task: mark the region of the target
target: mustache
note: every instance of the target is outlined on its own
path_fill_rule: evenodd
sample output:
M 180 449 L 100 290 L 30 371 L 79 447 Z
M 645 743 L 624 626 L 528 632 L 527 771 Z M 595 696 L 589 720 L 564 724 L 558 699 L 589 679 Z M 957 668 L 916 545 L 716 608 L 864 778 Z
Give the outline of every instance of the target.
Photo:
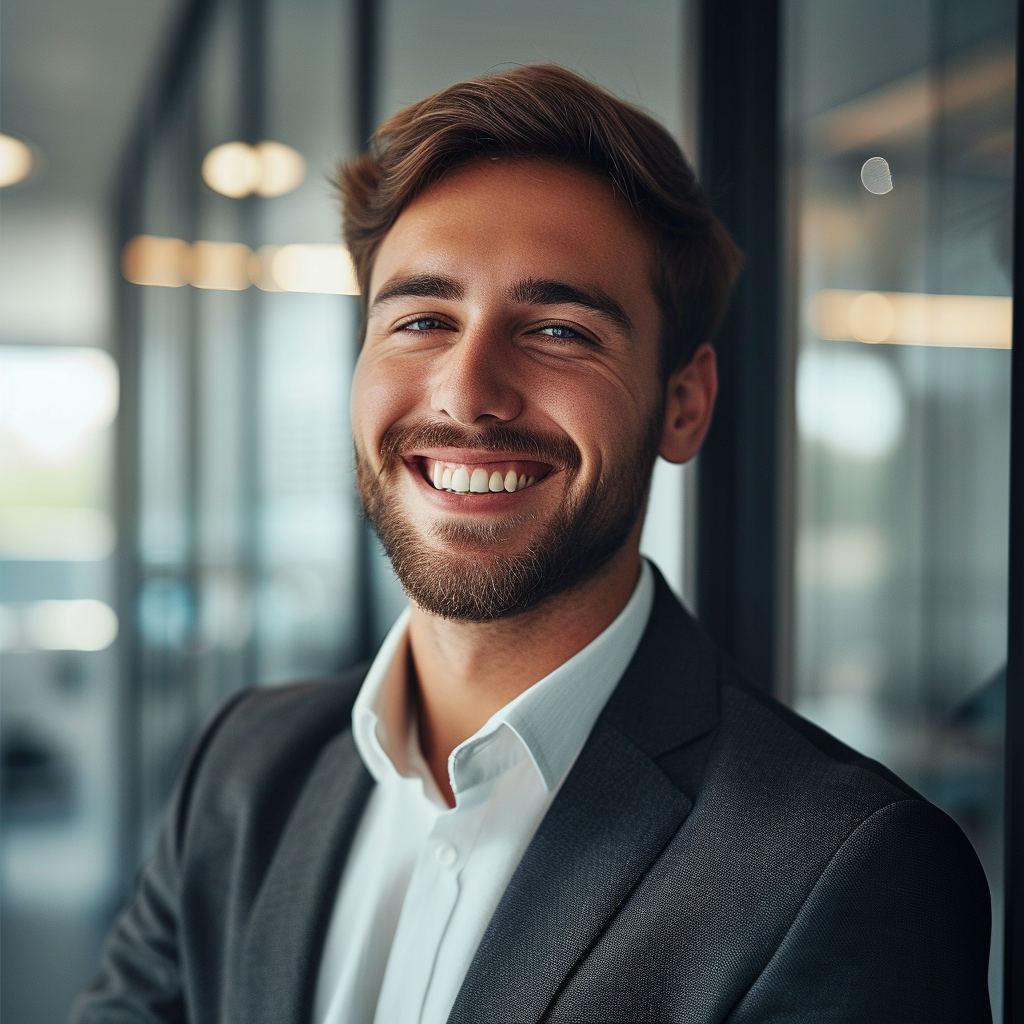
M 571 473 L 578 471 L 582 463 L 582 455 L 577 445 L 569 437 L 548 435 L 507 424 L 498 423 L 470 429 L 447 423 L 423 423 L 406 425 L 394 424 L 385 431 L 380 444 L 380 453 L 384 468 L 390 468 L 407 453 L 418 448 L 474 448 L 498 454 L 515 453 L 523 457 L 561 467 Z

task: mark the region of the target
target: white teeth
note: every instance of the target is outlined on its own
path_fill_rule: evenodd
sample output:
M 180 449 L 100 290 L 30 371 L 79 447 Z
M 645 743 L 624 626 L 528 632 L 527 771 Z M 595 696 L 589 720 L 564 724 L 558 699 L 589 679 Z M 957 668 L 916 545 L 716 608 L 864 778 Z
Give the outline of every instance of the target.
M 510 468 L 503 476 L 499 470 L 488 471 L 483 467 L 456 466 L 454 469 L 439 462 L 435 462 L 430 475 L 434 488 L 459 493 L 513 493 L 533 485 L 539 478 L 523 474 L 517 475 L 516 471 Z

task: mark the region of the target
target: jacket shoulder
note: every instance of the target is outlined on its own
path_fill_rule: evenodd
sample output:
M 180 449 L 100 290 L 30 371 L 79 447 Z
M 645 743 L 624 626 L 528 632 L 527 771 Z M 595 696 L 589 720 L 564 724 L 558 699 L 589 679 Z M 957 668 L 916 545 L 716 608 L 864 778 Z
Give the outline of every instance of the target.
M 971 844 L 953 821 L 885 767 L 860 754 L 743 680 L 720 652 L 713 651 L 711 670 L 699 681 L 685 661 L 661 660 L 661 672 L 678 693 L 702 684 L 710 690 L 699 706 L 714 706 L 714 721 L 704 732 L 653 758 L 669 779 L 692 798 L 693 808 L 566 990 L 565 1013 L 552 1019 L 588 1019 L 579 1008 L 607 995 L 618 1009 L 601 1019 L 800 1020 L 919 1020 L 920 1016 L 887 1015 L 885 1000 L 900 992 L 891 1005 L 949 1006 L 934 1021 L 985 1021 L 988 901 L 984 876 Z M 623 942 L 642 969 L 620 983 L 612 997 L 603 981 L 621 963 Z
M 306 743 L 319 737 L 333 735 L 349 726 L 352 708 L 368 667 L 362 664 L 335 677 L 246 689 L 228 700 L 228 712 L 216 729 L 215 746 L 219 751 L 229 748 L 259 749 L 253 752 L 273 757 L 277 748 L 290 746 L 296 741 Z
M 930 880 L 931 895 L 910 886 L 938 915 L 972 937 L 972 948 L 988 948 L 985 927 L 964 927 L 964 920 L 980 921 L 988 912 L 987 886 L 976 854 L 958 824 L 887 768 L 854 750 L 727 670 L 720 680 L 720 724 L 708 758 L 703 789 L 694 810 L 695 843 L 721 851 L 728 870 L 751 872 L 751 904 L 763 903 L 770 892 L 763 921 L 773 935 L 769 948 L 778 942 L 802 908 L 849 918 L 838 897 L 854 878 L 863 904 L 865 933 L 891 917 L 884 908 L 898 904 L 893 892 L 908 890 L 908 879 Z M 920 923 L 927 914 L 904 914 L 910 932 L 922 943 L 928 930 L 940 935 L 937 922 L 926 928 Z M 939 896 L 944 884 L 959 878 L 960 899 Z
M 351 727 L 351 711 L 368 666 L 361 665 L 332 678 L 248 689 L 232 695 L 215 713 L 194 746 L 179 781 L 172 811 L 177 819 L 172 825 L 182 841 L 191 821 L 200 816 L 208 826 L 212 818 L 233 817 L 254 806 L 290 807 L 326 744 Z
M 850 788 L 861 792 L 873 810 L 896 800 L 924 798 L 890 769 L 850 747 L 725 666 L 720 674 L 720 697 L 722 736 L 724 744 L 731 749 L 740 744 L 747 751 L 751 768 L 760 771 L 768 770 L 780 783 L 815 789 L 821 798 L 837 786 L 836 797 L 848 798 Z

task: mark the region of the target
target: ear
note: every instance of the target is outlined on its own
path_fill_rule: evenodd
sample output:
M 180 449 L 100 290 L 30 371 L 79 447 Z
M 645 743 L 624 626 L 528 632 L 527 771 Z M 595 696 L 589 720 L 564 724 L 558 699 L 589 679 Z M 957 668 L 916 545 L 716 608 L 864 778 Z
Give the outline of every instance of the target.
M 715 353 L 710 344 L 704 343 L 698 348 L 689 362 L 671 374 L 666 384 L 665 407 L 659 453 L 669 463 L 685 463 L 696 455 L 710 426 L 718 385 Z

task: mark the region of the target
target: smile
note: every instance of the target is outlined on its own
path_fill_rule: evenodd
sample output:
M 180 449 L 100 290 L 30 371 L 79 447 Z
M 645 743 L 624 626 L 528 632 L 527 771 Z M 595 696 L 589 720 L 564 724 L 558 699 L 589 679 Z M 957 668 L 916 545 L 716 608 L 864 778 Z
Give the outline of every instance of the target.
M 484 494 L 513 493 L 529 488 L 551 472 L 552 467 L 543 463 L 528 461 L 499 461 L 483 463 L 458 463 L 422 457 L 418 460 L 424 478 L 434 489 L 460 494 Z

